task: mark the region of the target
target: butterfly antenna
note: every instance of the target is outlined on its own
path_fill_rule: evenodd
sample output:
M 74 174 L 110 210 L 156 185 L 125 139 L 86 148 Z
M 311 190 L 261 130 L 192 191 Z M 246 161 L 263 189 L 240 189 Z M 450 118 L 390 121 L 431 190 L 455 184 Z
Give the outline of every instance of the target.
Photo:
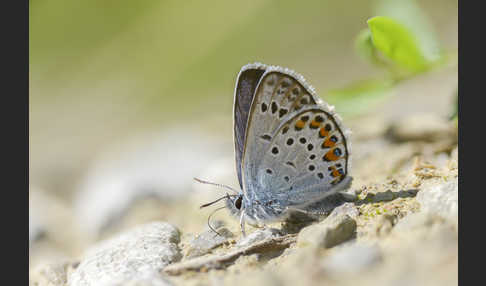
M 225 206 L 218 208 L 213 211 L 208 217 L 207 224 L 210 229 L 218 235 L 221 236 L 223 236 L 213 228 L 210 223 L 210 219 L 213 214 L 218 211 L 225 208 Z
M 200 183 L 205 184 L 213 185 L 218 187 L 227 189 L 235 193 L 236 194 L 238 194 L 238 191 L 226 185 L 215 183 L 207 181 L 202 180 L 198 178 L 194 178 L 194 180 Z
M 226 195 L 222 197 L 217 199 L 214 201 L 201 205 L 200 208 L 202 208 L 207 207 L 220 201 L 223 199 L 229 199 L 230 197 L 234 197 L 239 195 L 232 195 L 226 194 Z

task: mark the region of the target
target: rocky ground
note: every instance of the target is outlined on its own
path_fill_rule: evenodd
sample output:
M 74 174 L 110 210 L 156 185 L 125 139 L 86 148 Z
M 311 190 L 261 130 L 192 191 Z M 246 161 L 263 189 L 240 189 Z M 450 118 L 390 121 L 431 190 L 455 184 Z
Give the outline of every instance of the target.
M 85 185 L 92 191 L 79 191 L 72 204 L 32 185 L 30 192 L 30 285 L 335 285 L 458 285 L 458 168 L 457 127 L 455 123 L 430 114 L 416 115 L 392 121 L 369 117 L 347 123 L 353 131 L 353 168 L 351 172 L 354 180 L 349 190 L 332 198 L 319 206 L 331 211 L 329 215 L 317 217 L 295 214 L 286 222 L 272 224 L 266 229 L 247 228 L 247 237 L 242 237 L 238 222 L 224 211 L 214 214 L 211 223 L 221 235 L 217 235 L 207 227 L 207 218 L 212 209 L 198 209 L 200 205 L 220 196 L 225 193 L 210 186 L 190 182 L 193 175 L 236 187 L 232 154 L 228 152 L 219 154 L 221 160 L 209 159 L 214 153 L 205 152 L 203 161 L 214 163 L 193 170 L 180 179 L 187 185 L 166 185 L 165 181 L 156 181 L 146 185 L 137 184 L 149 180 L 146 171 L 138 171 L 147 177 L 127 182 L 130 191 L 114 186 L 118 174 L 137 173 L 134 161 L 118 159 L 118 165 L 127 164 L 127 170 L 105 174 L 107 168 L 97 169 L 98 176 Z M 215 145 L 209 143 L 199 147 L 205 149 Z M 232 146 L 230 141 L 220 144 Z M 141 157 L 137 152 L 129 156 Z

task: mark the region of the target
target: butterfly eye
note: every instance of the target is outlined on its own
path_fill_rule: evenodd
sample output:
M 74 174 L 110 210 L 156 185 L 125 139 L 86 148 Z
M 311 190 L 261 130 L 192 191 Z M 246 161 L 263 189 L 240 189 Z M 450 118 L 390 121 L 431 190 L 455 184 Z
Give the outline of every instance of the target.
M 241 196 L 237 198 L 234 203 L 235 209 L 236 207 L 239 211 L 241 209 L 242 203 L 242 198 Z

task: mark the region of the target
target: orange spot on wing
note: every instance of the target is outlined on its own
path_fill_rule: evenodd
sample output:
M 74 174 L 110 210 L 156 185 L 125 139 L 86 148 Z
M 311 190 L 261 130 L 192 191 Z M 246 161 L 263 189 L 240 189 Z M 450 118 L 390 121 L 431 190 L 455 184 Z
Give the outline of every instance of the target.
M 322 137 L 326 137 L 329 133 L 330 132 L 326 131 L 324 127 L 322 127 L 319 132 L 319 135 Z
M 326 138 L 323 143 L 322 146 L 326 148 L 329 148 L 334 146 L 335 144 L 336 143 L 332 141 L 331 142 L 330 137 L 326 137 Z
M 313 128 L 318 128 L 320 125 L 320 123 L 314 120 L 310 123 L 310 127 Z
M 335 169 L 332 171 L 332 175 L 333 177 L 337 177 L 341 176 L 341 172 L 340 174 L 339 171 Z
M 331 161 L 335 161 L 339 159 L 339 157 L 334 154 L 334 149 L 336 148 L 333 148 L 327 152 L 324 157 L 326 159 L 324 160 Z
M 305 124 L 305 122 L 301 120 L 298 120 L 295 125 L 296 128 L 300 129 L 304 128 Z

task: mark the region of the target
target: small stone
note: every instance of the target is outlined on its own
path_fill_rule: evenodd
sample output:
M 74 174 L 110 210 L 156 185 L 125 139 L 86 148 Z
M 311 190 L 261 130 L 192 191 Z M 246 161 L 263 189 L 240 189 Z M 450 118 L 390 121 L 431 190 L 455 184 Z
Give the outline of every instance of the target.
M 352 203 L 345 203 L 340 206 L 337 207 L 332 211 L 331 215 L 347 215 L 353 219 L 356 219 L 359 215 L 359 211 L 357 207 Z
M 412 213 L 406 216 L 402 219 L 398 221 L 393 230 L 394 233 L 399 233 L 399 232 L 403 233 L 412 231 L 423 228 L 429 228 L 435 224 L 443 223 L 444 220 L 441 217 L 424 212 L 418 212 L 416 213 Z
M 415 114 L 403 118 L 391 124 L 387 132 L 387 134 L 392 140 L 400 142 L 411 141 L 422 141 L 431 142 L 443 139 L 448 139 L 454 136 L 453 126 L 446 120 L 434 114 Z
M 332 214 L 320 223 L 311 225 L 301 230 L 298 237 L 297 244 L 300 246 L 314 245 L 319 247 L 330 248 L 353 237 L 356 230 L 356 221 L 346 214 Z
M 51 263 L 39 265 L 32 270 L 30 277 L 30 281 L 32 285 L 43 285 L 58 286 L 62 286 L 66 285 L 67 281 L 67 276 L 68 268 L 72 265 L 68 262 L 64 262 L 60 263 Z
M 226 228 L 222 227 L 217 229 L 218 234 L 211 230 L 210 229 L 198 235 L 193 239 L 189 243 L 188 249 L 185 255 L 187 258 L 191 258 L 203 255 L 209 253 L 213 249 L 222 244 L 226 242 L 229 238 L 234 236 L 233 233 Z
M 426 187 L 418 192 L 417 199 L 421 206 L 421 210 L 427 212 L 438 215 L 445 218 L 453 221 L 457 226 L 458 222 L 458 179 L 445 183 Z
M 135 228 L 119 235 L 113 238 L 102 242 L 89 249 L 74 272 L 69 277 L 69 285 L 75 286 L 82 285 L 112 285 L 123 284 L 126 282 L 142 280 L 157 273 L 171 263 L 180 260 L 181 256 L 178 246 L 180 239 L 179 231 L 173 226 L 164 222 L 152 222 Z
M 151 272 L 145 272 L 139 277 L 132 279 L 128 280 L 122 284 L 124 285 L 122 286 L 169 286 L 174 285 L 168 281 L 167 278 L 157 272 L 149 271 Z
M 267 228 L 265 229 L 261 229 L 257 230 L 243 238 L 237 243 L 237 247 L 242 248 L 247 247 L 258 242 L 271 237 L 276 237 L 281 235 L 279 230 L 277 229 L 271 228 Z
M 348 274 L 355 274 L 373 266 L 382 261 L 382 255 L 380 249 L 374 245 L 367 245 L 355 243 L 351 243 L 353 244 L 340 247 L 323 259 L 322 265 L 325 270 L 333 274 L 339 275 Z

